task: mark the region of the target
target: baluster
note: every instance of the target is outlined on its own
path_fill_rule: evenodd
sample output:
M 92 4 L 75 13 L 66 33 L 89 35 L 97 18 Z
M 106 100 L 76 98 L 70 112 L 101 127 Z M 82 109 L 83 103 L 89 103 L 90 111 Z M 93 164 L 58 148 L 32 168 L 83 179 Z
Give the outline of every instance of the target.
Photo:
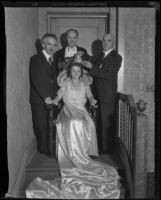
M 125 116 L 126 118 L 125 111 L 126 107 L 124 106 L 126 106 L 124 101 L 123 106 L 123 126 L 122 139 L 123 145 L 125 145 L 124 140 L 125 142 L 125 130 L 126 132 L 125 125 Z
M 119 98 L 118 103 L 118 137 L 120 137 L 121 133 L 120 134 L 121 129 L 120 125 L 121 127 L 121 101 Z
M 128 126 L 129 120 L 129 105 L 127 101 L 127 112 L 126 125 L 126 131 L 127 129 L 126 137 L 126 141 L 127 151 L 129 155 L 128 143 L 128 139 L 129 131 L 128 127 L 130 126 Z
M 129 127 L 130 121 L 130 109 L 128 104 L 128 116 L 127 127 L 128 131 L 127 136 L 127 143 L 128 155 L 130 158 L 130 152 L 129 143 L 130 131 Z
M 120 101 L 121 106 L 120 107 L 120 112 L 121 110 L 120 115 L 120 138 L 122 142 L 123 138 L 123 103 L 124 102 Z
M 130 108 L 129 110 L 129 128 L 128 126 L 129 130 L 128 139 L 128 143 L 129 155 L 131 161 L 131 149 L 130 145 L 131 133 L 131 117 Z
M 134 124 L 132 119 L 131 130 L 131 160 L 133 160 L 133 140 L 134 128 Z
M 124 142 L 126 150 L 127 152 L 127 108 L 128 104 L 127 106 L 127 101 L 125 101 L 125 135 Z

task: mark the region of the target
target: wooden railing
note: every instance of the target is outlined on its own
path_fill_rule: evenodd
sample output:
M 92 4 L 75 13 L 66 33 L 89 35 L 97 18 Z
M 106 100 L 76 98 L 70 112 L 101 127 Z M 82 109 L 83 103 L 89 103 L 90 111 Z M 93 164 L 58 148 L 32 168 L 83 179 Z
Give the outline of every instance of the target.
M 117 113 L 118 121 L 117 119 L 118 127 L 118 136 L 120 139 L 127 153 L 130 164 L 131 171 L 133 171 L 133 165 L 135 158 L 135 145 L 136 125 L 137 115 L 136 106 L 132 95 L 128 94 L 124 94 L 119 92 L 117 95 Z
M 135 165 L 135 156 L 136 148 L 135 150 L 136 144 L 136 131 L 137 113 L 136 106 L 132 95 L 118 92 L 117 95 L 117 134 L 118 138 L 121 148 L 120 154 L 122 158 L 125 165 L 127 175 L 129 184 L 130 196 L 131 197 L 133 197 L 133 190 L 134 192 L 133 184 L 135 173 L 134 167 Z

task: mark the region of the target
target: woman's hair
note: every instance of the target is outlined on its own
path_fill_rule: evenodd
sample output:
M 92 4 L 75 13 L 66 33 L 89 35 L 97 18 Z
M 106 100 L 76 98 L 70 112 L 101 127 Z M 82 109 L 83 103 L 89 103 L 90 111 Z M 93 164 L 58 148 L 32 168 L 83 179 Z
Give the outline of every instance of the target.
M 81 63 L 77 62 L 73 62 L 72 64 L 68 66 L 67 71 L 67 76 L 70 77 L 71 75 L 71 71 L 74 66 L 76 66 L 80 67 L 81 71 L 81 78 L 83 75 L 83 65 Z

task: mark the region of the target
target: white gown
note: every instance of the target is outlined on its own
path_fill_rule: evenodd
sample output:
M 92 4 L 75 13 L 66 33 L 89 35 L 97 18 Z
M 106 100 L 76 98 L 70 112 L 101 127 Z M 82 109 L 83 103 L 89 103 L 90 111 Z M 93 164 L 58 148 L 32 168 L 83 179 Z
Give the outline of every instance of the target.
M 81 82 L 80 88 L 76 90 L 72 87 L 70 79 L 68 79 L 63 87 L 62 86 L 58 92 L 58 95 L 63 98 L 64 105 L 58 116 L 57 131 L 59 141 L 58 148 L 58 161 L 60 169 L 61 177 L 46 181 L 40 178 L 39 177 L 32 181 L 26 190 L 26 198 L 38 198 L 61 199 L 97 199 L 120 198 L 120 189 L 119 176 L 117 172 L 113 167 L 101 162 L 92 160 L 88 155 L 98 155 L 96 132 L 94 123 L 84 106 L 88 97 L 92 96 L 90 89 L 90 87 Z

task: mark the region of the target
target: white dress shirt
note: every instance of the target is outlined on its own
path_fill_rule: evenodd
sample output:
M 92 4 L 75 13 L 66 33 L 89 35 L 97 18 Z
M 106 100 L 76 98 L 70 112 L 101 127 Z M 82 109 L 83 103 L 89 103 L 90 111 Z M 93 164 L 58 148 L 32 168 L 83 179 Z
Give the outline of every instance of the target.
M 42 51 L 46 58 L 49 63 L 51 61 L 49 59 L 51 58 L 51 54 L 50 56 L 44 49 Z
M 107 51 L 103 51 L 105 56 L 106 57 L 113 49 L 113 48 Z
M 65 57 L 70 57 L 75 56 L 73 55 L 77 53 L 77 46 L 75 46 L 72 48 L 68 46 L 65 48 Z
M 107 51 L 103 51 L 104 55 L 104 59 L 113 49 L 113 48 Z M 102 66 L 102 62 L 99 67 L 101 70 Z

